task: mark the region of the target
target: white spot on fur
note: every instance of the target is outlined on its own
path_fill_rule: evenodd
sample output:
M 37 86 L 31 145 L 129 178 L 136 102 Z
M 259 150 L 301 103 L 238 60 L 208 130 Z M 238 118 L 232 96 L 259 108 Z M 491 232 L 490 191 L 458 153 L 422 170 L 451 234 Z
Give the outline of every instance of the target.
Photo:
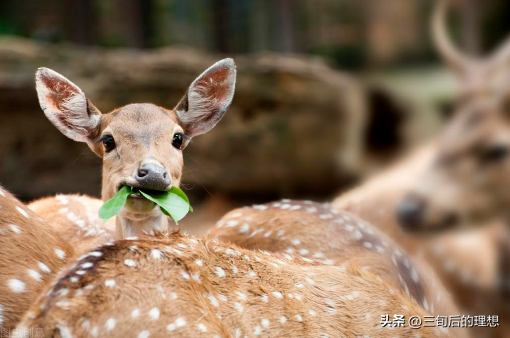
M 150 336 L 150 332 L 146 330 L 143 331 L 142 331 L 138 334 L 138 338 L 148 338 Z
M 215 307 L 219 307 L 219 303 L 218 300 L 212 295 L 210 294 L 207 296 L 212 306 L 213 305 Z
M 115 287 L 116 285 L 116 281 L 113 279 L 107 279 L 109 280 L 105 280 L 105 286 L 110 287 Z
M 66 253 L 61 249 L 58 248 L 54 250 L 54 251 L 58 258 L 63 259 L 67 258 L 66 257 Z
M 239 221 L 233 220 L 231 221 L 226 222 L 226 227 L 234 227 L 238 225 L 239 223 Z
M 272 292 L 272 293 L 275 298 L 282 299 L 283 297 L 282 293 L 277 291 L 276 291 Z
M 36 280 L 37 281 L 41 281 L 41 274 L 38 272 L 32 269 L 29 269 L 28 272 L 29 276 Z
M 197 326 L 200 331 L 204 333 L 208 331 L 207 327 L 202 323 L 199 323 Z
M 51 273 L 51 271 L 48 266 L 41 262 L 38 262 L 38 266 L 43 272 L 47 273 Z
M 225 271 L 220 267 L 216 267 L 215 270 L 216 275 L 220 278 L 225 278 L 226 276 Z
M 16 234 L 20 234 L 22 232 L 20 228 L 21 227 L 17 227 L 19 226 L 13 224 L 9 224 L 9 229 L 10 227 L 11 231 L 15 232 Z
M 16 293 L 21 293 L 25 291 L 25 283 L 18 279 L 11 279 L 8 281 L 8 285 L 11 290 L 12 291 Z
M 301 249 L 300 251 L 299 249 L 299 254 L 302 255 L 307 255 L 309 252 L 309 250 L 305 249 Z
M 241 292 L 237 291 L 235 292 L 238 298 L 244 301 L 248 300 L 247 299 L 247 295 Z
M 185 271 L 181 271 L 181 275 L 184 279 L 188 280 L 190 279 L 190 275 Z
M 234 303 L 234 306 L 237 311 L 241 313 L 244 311 L 244 307 L 239 303 L 238 302 Z
M 176 319 L 175 324 L 178 327 L 182 327 L 186 325 L 186 320 L 184 318 L 180 317 Z
M 160 315 L 160 310 L 158 308 L 154 307 L 149 312 L 149 318 L 150 316 L 151 320 L 155 320 L 159 319 Z
M 108 331 L 110 331 L 114 329 L 116 325 L 116 320 L 113 318 L 109 318 L 106 322 L 105 326 Z
M 245 223 L 240 227 L 239 232 L 242 233 L 247 233 L 250 229 L 250 228 L 249 224 Z
M 135 267 L 136 265 L 135 261 L 130 259 L 126 259 L 125 261 L 124 259 L 124 264 L 127 266 L 131 267 Z
M 22 215 L 26 218 L 29 218 L 29 214 L 23 209 L 17 206 L 16 205 L 16 210 Z
M 287 320 L 288 319 L 284 316 L 281 316 L 280 319 L 280 323 L 284 324 Z
M 140 310 L 138 309 L 134 309 L 131 313 L 131 317 L 134 318 L 138 318 L 140 314 Z
M 93 265 L 93 263 L 91 262 L 87 262 L 83 264 L 82 264 L 81 268 L 83 269 L 87 269 L 92 267 Z
M 160 250 L 156 249 L 153 249 L 152 248 L 151 253 L 152 258 L 160 260 L 163 254 Z

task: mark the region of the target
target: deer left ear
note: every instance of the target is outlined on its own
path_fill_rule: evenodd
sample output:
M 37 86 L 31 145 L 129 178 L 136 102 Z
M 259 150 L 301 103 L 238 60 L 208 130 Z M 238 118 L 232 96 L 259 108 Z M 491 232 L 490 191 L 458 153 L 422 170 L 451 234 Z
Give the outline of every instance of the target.
M 236 67 L 233 59 L 227 58 L 216 63 L 195 79 L 183 97 L 174 109 L 187 135 L 191 137 L 205 133 L 214 127 L 223 116 L 231 104 L 235 89 L 236 73 Z
M 101 114 L 97 108 L 88 100 L 82 90 L 72 82 L 60 74 L 48 68 L 39 68 L 35 74 L 36 88 L 40 105 L 48 119 L 66 136 L 76 141 L 91 143 L 100 131 Z

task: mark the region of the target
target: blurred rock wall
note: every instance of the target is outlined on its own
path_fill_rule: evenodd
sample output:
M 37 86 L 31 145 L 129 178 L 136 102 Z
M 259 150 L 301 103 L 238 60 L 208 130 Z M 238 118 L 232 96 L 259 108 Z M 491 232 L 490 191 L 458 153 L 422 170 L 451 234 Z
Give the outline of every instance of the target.
M 328 196 L 357 175 L 357 166 L 364 154 L 363 131 L 366 125 L 363 90 L 353 79 L 328 67 L 322 60 L 306 57 L 287 57 L 275 55 L 235 56 L 238 67 L 238 79 L 233 104 L 221 122 L 210 132 L 194 139 L 185 152 L 184 187 L 197 196 L 209 194 L 244 195 L 258 196 L 262 199 L 284 196 L 297 197 L 306 195 Z M 97 107 L 105 113 L 118 106 L 136 102 L 150 102 L 170 108 L 176 104 L 193 79 L 221 57 L 190 50 L 164 49 L 149 51 L 119 50 L 107 50 L 66 45 L 43 45 L 21 39 L 3 38 L 0 45 L 0 183 L 26 200 L 59 192 L 77 192 L 99 195 L 101 161 L 85 145 L 74 142 L 61 135 L 45 117 L 38 105 L 34 87 L 33 74 L 38 67 L 45 66 L 58 71 L 80 86 Z

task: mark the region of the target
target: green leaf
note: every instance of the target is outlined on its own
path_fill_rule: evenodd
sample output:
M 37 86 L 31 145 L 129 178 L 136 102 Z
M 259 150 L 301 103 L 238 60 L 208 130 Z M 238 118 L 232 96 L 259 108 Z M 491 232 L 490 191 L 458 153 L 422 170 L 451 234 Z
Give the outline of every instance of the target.
M 169 215 L 176 223 L 180 220 L 185 217 L 188 212 L 192 210 L 187 197 L 182 190 L 176 187 L 172 187 L 169 191 L 159 194 L 154 194 L 150 195 L 140 189 L 140 193 L 147 199 L 152 201 L 160 206 L 162 211 L 167 215 Z
M 126 202 L 127 198 L 132 192 L 132 188 L 128 186 L 123 186 L 114 196 L 103 204 L 99 210 L 99 217 L 105 221 L 110 218 L 114 216 L 119 212 Z
M 132 194 L 140 194 L 149 200 L 159 205 L 163 213 L 171 217 L 176 223 L 180 220 L 185 217 L 188 212 L 193 210 L 185 193 L 180 189 L 176 187 L 172 187 L 169 191 L 163 192 L 157 192 L 151 191 L 150 194 L 141 190 L 133 190 L 133 188 L 128 186 L 123 186 L 117 193 L 115 196 L 103 204 L 99 211 L 99 217 L 105 221 L 114 216 L 119 212 L 126 202 L 129 195 Z

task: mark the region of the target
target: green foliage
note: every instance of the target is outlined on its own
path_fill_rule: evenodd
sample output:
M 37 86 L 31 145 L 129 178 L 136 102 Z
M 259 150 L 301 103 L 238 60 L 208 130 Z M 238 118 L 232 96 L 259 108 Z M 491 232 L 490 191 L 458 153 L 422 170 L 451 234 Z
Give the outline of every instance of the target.
M 141 195 L 147 199 L 159 205 L 162 211 L 173 219 L 176 223 L 180 220 L 185 217 L 188 212 L 193 210 L 185 193 L 180 189 L 176 187 L 172 187 L 169 191 L 163 192 L 149 191 L 144 191 L 127 186 L 123 186 L 114 197 L 104 203 L 98 212 L 101 219 L 106 220 L 114 216 L 119 212 L 126 202 L 129 195 L 132 194 Z

